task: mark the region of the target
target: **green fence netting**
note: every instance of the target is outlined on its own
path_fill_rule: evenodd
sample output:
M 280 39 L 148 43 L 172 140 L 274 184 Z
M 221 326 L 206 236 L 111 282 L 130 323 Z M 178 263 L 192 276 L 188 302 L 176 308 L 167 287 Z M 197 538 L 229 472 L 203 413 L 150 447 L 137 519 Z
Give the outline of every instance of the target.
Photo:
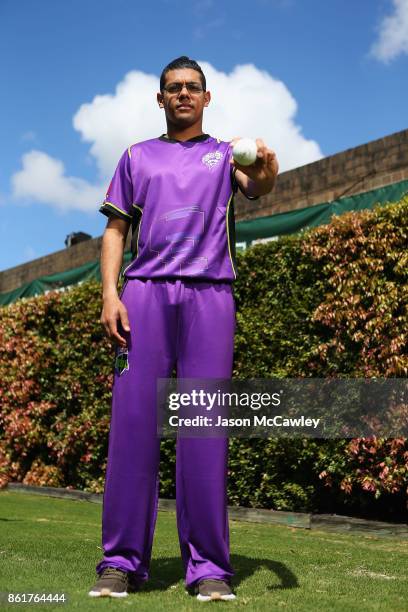
M 236 224 L 236 242 L 249 243 L 258 239 L 296 233 L 304 229 L 329 223 L 332 215 L 339 215 L 346 212 L 373 208 L 375 204 L 384 204 L 388 202 L 398 202 L 408 191 L 408 180 L 403 181 L 360 194 L 336 200 L 289 212 L 243 221 Z
M 337 215 L 354 210 L 372 209 L 375 204 L 384 204 L 388 202 L 398 202 L 408 191 L 408 179 L 374 190 L 353 196 L 341 198 L 332 202 L 328 202 L 297 210 L 249 220 L 236 223 L 236 241 L 238 246 L 242 248 L 248 246 L 255 240 L 277 237 L 282 235 L 293 234 L 305 229 L 329 223 L 332 215 Z M 101 280 L 99 259 L 67 271 L 45 276 L 29 282 L 12 291 L 0 293 L 0 306 L 5 306 L 25 297 L 30 297 L 48 292 L 52 290 L 64 290 L 91 278 Z M 122 272 L 131 260 L 131 254 L 129 250 L 124 254 Z

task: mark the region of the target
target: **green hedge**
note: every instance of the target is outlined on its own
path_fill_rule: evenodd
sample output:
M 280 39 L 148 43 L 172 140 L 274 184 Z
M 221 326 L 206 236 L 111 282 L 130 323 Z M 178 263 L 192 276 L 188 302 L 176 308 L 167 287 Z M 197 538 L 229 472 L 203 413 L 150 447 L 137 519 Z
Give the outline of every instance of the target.
M 349 377 L 407 377 L 408 361 L 406 349 L 407 307 L 407 270 L 408 198 L 371 211 L 335 216 L 330 224 L 304 233 L 253 247 L 238 256 L 239 274 L 235 286 L 238 326 L 235 345 L 234 377 L 245 378 L 332 376 Z M 0 309 L 0 482 L 21 481 L 30 484 L 71 487 L 99 492 L 103 490 L 109 426 L 111 386 L 113 381 L 113 350 L 100 325 L 101 286 L 92 280 L 63 293 L 54 292 Z M 234 439 L 230 441 L 229 499 L 232 504 L 300 511 L 340 511 L 396 517 L 405 507 L 407 497 L 408 441 L 376 439 L 366 440 L 253 440 Z M 162 440 L 161 496 L 174 498 L 174 440 Z

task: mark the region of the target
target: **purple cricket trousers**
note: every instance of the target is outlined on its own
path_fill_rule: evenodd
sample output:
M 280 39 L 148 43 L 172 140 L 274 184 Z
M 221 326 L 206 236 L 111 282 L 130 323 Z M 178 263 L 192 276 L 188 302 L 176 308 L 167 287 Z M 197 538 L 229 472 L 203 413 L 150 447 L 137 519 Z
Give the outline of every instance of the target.
M 157 434 L 156 378 L 170 378 L 175 363 L 178 378 L 231 378 L 232 372 L 235 323 L 235 306 L 232 284 L 180 279 L 126 279 L 121 298 L 128 311 L 130 330 L 126 335 L 128 342 L 128 368 L 120 376 L 115 370 L 112 397 L 112 407 L 107 468 L 103 501 L 102 531 L 103 559 L 95 568 L 98 574 L 108 565 L 135 573 L 140 580 L 147 580 L 157 511 L 160 438 Z M 228 444 L 227 438 L 179 438 L 177 442 L 176 468 L 177 525 L 186 586 L 190 586 L 204 578 L 229 579 L 233 574 L 229 559 L 229 536 L 226 493 Z

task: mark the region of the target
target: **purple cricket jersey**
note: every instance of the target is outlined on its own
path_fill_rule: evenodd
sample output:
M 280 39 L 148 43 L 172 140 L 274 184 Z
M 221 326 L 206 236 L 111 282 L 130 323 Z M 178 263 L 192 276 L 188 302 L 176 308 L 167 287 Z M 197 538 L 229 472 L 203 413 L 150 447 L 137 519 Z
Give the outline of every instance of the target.
M 163 136 L 137 143 L 129 147 L 121 156 L 104 201 L 99 210 L 106 215 L 114 214 L 132 223 L 132 261 L 123 272 L 124 278 L 192 278 L 213 281 L 232 282 L 236 277 L 235 250 L 235 232 L 233 198 L 237 187 L 230 162 L 231 154 L 231 144 L 204 134 L 183 143 Z

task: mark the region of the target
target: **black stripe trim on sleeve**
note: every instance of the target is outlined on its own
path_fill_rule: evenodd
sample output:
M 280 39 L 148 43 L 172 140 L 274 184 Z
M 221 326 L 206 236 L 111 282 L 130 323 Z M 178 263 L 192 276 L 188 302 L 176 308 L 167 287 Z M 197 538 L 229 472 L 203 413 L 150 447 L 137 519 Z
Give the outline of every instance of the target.
M 116 216 L 126 221 L 131 222 L 132 218 L 132 216 L 119 210 L 118 208 L 110 204 L 105 202 L 100 206 L 99 211 L 100 212 L 108 217 L 112 215 Z

